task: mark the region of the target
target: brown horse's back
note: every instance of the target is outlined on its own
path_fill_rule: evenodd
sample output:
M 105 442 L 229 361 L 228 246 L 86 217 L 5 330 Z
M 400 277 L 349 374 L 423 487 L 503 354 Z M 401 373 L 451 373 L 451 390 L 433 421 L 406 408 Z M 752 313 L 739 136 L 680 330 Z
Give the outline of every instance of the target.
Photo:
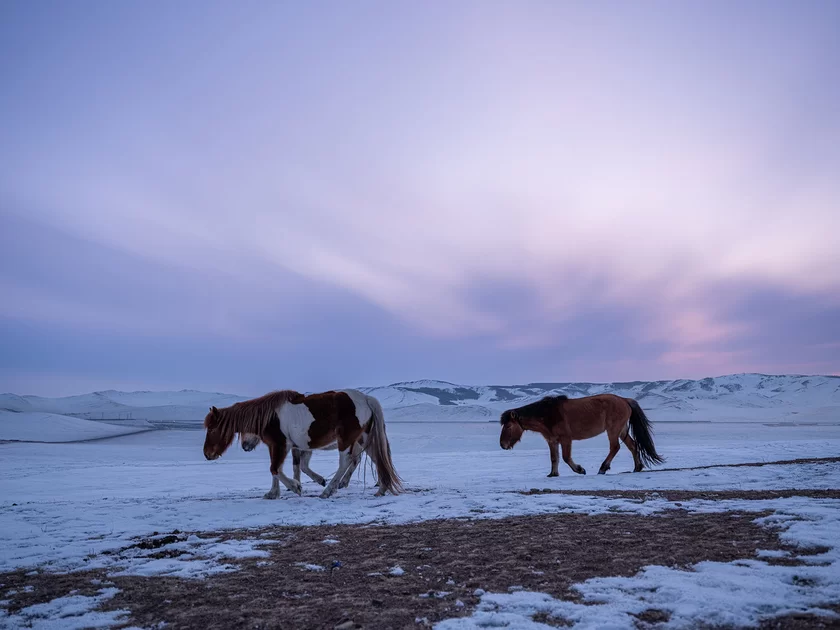
M 609 433 L 616 431 L 620 432 L 626 425 L 631 415 L 631 409 L 626 399 L 613 394 L 600 394 L 581 398 L 565 400 L 562 404 L 562 420 L 565 430 L 573 440 L 582 440 L 597 436 L 605 431 Z

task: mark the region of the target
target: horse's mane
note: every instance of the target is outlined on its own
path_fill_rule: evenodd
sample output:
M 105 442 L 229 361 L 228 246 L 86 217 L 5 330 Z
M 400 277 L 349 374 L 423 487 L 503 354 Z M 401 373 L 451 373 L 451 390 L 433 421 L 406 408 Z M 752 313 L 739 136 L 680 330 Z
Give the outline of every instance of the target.
M 544 417 L 556 409 L 557 402 L 568 400 L 567 395 L 548 395 L 537 401 L 521 407 L 514 409 L 519 415 L 530 417 Z M 502 415 L 501 423 L 504 424 L 506 414 Z
M 260 397 L 236 403 L 231 406 L 220 409 L 212 408 L 205 418 L 204 427 L 210 429 L 216 429 L 220 431 L 224 439 L 233 438 L 234 433 L 248 433 L 260 435 L 275 416 L 277 408 L 283 403 L 303 396 L 299 392 L 292 390 L 281 390 L 268 393 Z

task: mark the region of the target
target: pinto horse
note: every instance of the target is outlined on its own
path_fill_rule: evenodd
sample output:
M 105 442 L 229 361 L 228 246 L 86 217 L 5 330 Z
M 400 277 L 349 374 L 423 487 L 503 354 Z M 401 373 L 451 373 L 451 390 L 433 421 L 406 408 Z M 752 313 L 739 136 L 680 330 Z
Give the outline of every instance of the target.
M 551 470 L 547 477 L 558 477 L 558 446 L 562 448 L 563 461 L 577 474 L 586 474 L 585 469 L 574 462 L 571 456 L 572 441 L 592 438 L 606 431 L 609 439 L 610 451 L 600 468 L 599 474 L 605 474 L 610 468 L 611 462 L 620 449 L 619 440 L 623 441 L 633 455 L 635 472 L 641 471 L 643 467 L 661 463 L 665 460 L 657 454 L 653 441 L 649 419 L 635 400 L 611 394 L 602 394 L 569 400 L 565 395 L 549 396 L 525 406 L 504 411 L 499 419 L 502 426 L 500 445 L 502 449 L 509 450 L 520 440 L 525 430 L 539 432 L 549 444 L 551 463 Z
M 329 498 L 346 478 L 348 482 L 363 453 L 367 453 L 376 467 L 379 487 L 377 497 L 389 492 L 397 495 L 402 489 L 401 481 L 392 463 L 390 448 L 385 429 L 384 414 L 377 399 L 356 390 L 330 391 L 306 396 L 290 389 L 274 392 L 221 409 L 211 408 L 204 421 L 207 432 L 204 447 L 204 455 L 209 461 L 219 458 L 231 444 L 236 433 L 240 433 L 243 448 L 256 437 L 252 449 L 260 440 L 268 446 L 271 462 L 272 486 L 264 498 L 275 499 L 279 496 L 279 482 L 300 496 L 302 490 L 299 479 L 290 479 L 283 473 L 282 466 L 288 451 L 296 447 L 301 453 L 301 469 L 318 482 L 319 476 L 308 468 L 308 460 L 313 449 L 339 449 L 339 468 L 322 493 L 321 498 Z

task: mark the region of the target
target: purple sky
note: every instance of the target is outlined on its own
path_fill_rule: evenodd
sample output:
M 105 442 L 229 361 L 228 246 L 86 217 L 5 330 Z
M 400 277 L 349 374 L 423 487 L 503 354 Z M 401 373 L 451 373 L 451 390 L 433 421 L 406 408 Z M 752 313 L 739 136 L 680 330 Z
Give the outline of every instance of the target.
M 605 381 L 708 376 L 733 372 L 840 373 L 840 3 L 831 0 L 714 2 L 556 2 L 358 3 L 64 2 L 0 2 L 0 391 L 57 395 L 109 388 L 197 388 L 256 394 L 282 386 L 311 390 L 430 378 L 477 384 L 569 380 Z

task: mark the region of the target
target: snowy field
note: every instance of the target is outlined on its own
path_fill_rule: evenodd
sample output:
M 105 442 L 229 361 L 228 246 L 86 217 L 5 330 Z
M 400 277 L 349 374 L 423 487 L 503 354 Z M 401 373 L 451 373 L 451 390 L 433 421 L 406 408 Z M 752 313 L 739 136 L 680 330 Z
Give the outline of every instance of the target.
M 840 464 L 836 461 L 742 467 L 725 465 L 840 456 L 840 425 L 804 426 L 770 426 L 751 423 L 655 423 L 656 449 L 668 459 L 662 469 L 633 474 L 630 454 L 623 447 L 607 476 L 594 475 L 608 450 L 605 435 L 574 444 L 573 458 L 591 473 L 580 477 L 561 464 L 560 477 L 548 479 L 549 459 L 545 441 L 531 433 L 511 452 L 500 451 L 498 423 L 393 423 L 388 426 L 395 464 L 407 487 L 405 495 L 378 498 L 360 469 L 350 487 L 328 500 L 318 498 L 320 488 L 305 477 L 303 498 L 284 491 L 276 502 L 261 499 L 271 483 L 265 446 L 247 454 L 235 445 L 220 461 L 208 462 L 202 456 L 203 431 L 153 431 L 78 444 L 0 443 L 0 572 L 39 568 L 55 572 L 102 567 L 117 575 L 167 575 L 201 577 L 234 569 L 230 559 L 268 555 L 271 540 L 220 542 L 200 532 L 282 525 L 309 525 L 351 523 L 399 523 L 459 517 L 490 518 L 532 514 L 664 513 L 677 507 L 663 498 L 635 499 L 579 494 L 523 494 L 532 488 L 592 492 L 611 490 L 691 490 L 695 491 L 828 490 L 840 488 Z M 530 620 L 535 613 L 555 614 L 582 627 L 634 627 L 631 614 L 652 606 L 671 611 L 671 625 L 687 624 L 709 615 L 718 623 L 751 624 L 764 617 L 816 609 L 840 601 L 840 500 L 794 496 L 786 498 L 683 501 L 678 508 L 700 512 L 774 512 L 763 521 L 783 529 L 782 537 L 790 543 L 830 548 L 806 567 L 771 566 L 759 558 L 740 564 L 709 563 L 690 572 L 654 566 L 631 578 L 605 578 L 579 585 L 581 595 L 593 606 L 561 601 L 536 593 L 487 593 L 471 615 L 440 624 L 444 628 L 506 627 L 547 627 Z M 90 612 L 113 592 L 103 588 L 103 593 L 66 607 L 60 605 L 0 617 L 8 627 L 29 627 L 50 620 L 48 627 L 84 627 L 86 623 L 116 624 L 123 617 Z M 177 530 L 191 536 L 173 543 L 190 552 L 173 559 L 150 558 L 147 553 L 123 551 L 141 537 Z M 311 468 L 326 476 L 337 469 L 336 452 L 314 455 Z M 733 600 L 732 587 L 748 579 L 753 586 Z M 796 586 L 793 575 L 807 573 L 810 587 Z M 688 601 L 703 597 L 702 611 Z
M 128 423 L 122 425 L 91 421 L 68 416 L 41 412 L 13 412 L 0 410 L 0 440 L 19 441 L 51 442 L 56 443 L 86 441 L 101 439 L 141 432 L 152 429 L 152 425 L 143 421 Z

